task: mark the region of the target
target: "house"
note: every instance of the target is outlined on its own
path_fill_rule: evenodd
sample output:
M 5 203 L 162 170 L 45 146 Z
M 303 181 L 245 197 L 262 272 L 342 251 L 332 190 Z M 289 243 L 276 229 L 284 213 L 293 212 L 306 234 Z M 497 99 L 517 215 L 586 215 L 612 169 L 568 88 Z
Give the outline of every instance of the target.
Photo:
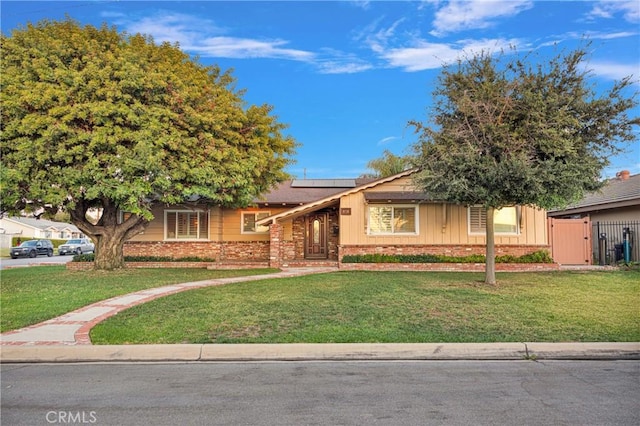
M 22 240 L 33 239 L 59 239 L 63 240 L 83 237 L 84 235 L 76 226 L 72 224 L 28 217 L 2 217 L 0 220 L 0 232 L 6 235 L 10 235 L 21 238 Z
M 143 234 L 136 236 L 125 245 L 125 255 L 170 256 L 176 258 L 191 256 L 214 259 L 222 263 L 253 262 L 274 267 L 310 265 L 339 264 L 345 255 L 374 253 L 401 254 L 431 253 L 455 256 L 485 253 L 485 211 L 479 206 L 464 206 L 431 200 L 427 194 L 414 189 L 411 176 L 415 171 L 406 171 L 396 175 L 379 179 L 307 179 L 285 181 L 246 209 L 233 209 L 187 203 L 177 206 L 157 206 L 153 211 L 155 217 Z M 496 215 L 496 253 L 517 256 L 549 248 L 547 241 L 546 212 L 536 208 L 515 206 L 500 210 Z
M 584 223 L 587 228 L 584 232 L 584 236 L 577 237 L 575 243 L 569 246 L 571 235 L 560 230 L 558 240 L 565 244 L 567 250 L 582 251 L 576 248 L 583 241 L 589 241 L 586 251 L 590 257 L 589 261 L 599 265 L 612 264 L 624 259 L 624 247 L 628 242 L 629 246 L 627 257 L 630 261 L 640 262 L 640 248 L 637 244 L 640 240 L 640 174 L 631 175 L 629 171 L 624 170 L 616 174 L 615 178 L 607 180 L 604 186 L 598 191 L 587 193 L 582 200 L 561 210 L 553 210 L 548 212 L 550 223 L 570 229 L 572 220 L 580 223 Z M 559 252 L 563 249 L 556 249 L 553 238 L 554 252 Z M 559 257 L 554 254 L 554 258 Z
M 559 218 L 581 218 L 588 217 L 591 222 L 624 221 L 640 221 L 640 174 L 630 175 L 629 171 L 625 170 L 616 174 L 615 178 L 607 180 L 603 188 L 598 191 L 586 194 L 580 201 L 561 210 L 552 210 L 548 212 L 548 217 Z

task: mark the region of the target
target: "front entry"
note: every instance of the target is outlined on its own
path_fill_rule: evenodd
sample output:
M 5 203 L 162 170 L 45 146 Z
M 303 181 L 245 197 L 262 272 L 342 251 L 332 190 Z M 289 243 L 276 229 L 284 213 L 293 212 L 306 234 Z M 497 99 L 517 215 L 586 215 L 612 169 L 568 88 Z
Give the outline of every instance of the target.
M 327 238 L 327 226 L 328 218 L 327 213 L 317 213 L 315 214 L 311 214 L 306 217 L 305 236 L 305 258 L 310 259 L 328 259 Z

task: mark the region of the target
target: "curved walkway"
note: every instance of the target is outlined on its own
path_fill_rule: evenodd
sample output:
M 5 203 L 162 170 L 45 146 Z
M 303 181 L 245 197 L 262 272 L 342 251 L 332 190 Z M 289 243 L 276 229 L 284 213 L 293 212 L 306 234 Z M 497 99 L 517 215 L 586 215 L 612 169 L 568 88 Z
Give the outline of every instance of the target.
M 158 298 L 188 290 L 213 286 L 218 286 L 235 283 L 271 279 L 292 277 L 337 271 L 337 268 L 312 268 L 293 268 L 270 274 L 225 278 L 169 285 L 161 287 L 142 290 L 104 300 L 84 307 L 58 317 L 34 325 L 0 334 L 0 346 L 41 346 L 64 345 L 91 345 L 89 334 L 91 329 L 100 322 L 128 308 L 145 303 Z

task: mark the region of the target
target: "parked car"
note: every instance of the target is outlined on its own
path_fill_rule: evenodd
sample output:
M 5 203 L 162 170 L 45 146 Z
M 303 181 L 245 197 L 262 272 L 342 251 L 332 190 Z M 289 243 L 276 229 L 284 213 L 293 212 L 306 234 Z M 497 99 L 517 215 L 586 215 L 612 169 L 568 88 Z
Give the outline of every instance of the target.
M 50 257 L 53 256 L 54 247 L 51 241 L 44 239 L 38 240 L 29 240 L 21 243 L 18 247 L 14 247 L 10 249 L 10 255 L 13 260 L 19 257 L 27 257 L 34 258 L 38 255 L 46 255 Z
M 58 246 L 58 251 L 59 255 L 74 254 L 81 254 L 89 252 L 94 252 L 95 248 L 94 244 L 89 239 L 85 238 L 81 238 L 79 239 L 71 239 L 67 241 L 62 245 Z

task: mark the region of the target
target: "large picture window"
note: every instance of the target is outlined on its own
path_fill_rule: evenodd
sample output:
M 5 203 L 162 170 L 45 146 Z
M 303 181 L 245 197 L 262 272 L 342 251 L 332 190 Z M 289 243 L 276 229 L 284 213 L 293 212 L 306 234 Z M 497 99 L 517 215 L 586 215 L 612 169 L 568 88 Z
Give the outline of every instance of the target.
M 519 223 L 517 211 L 516 207 L 504 207 L 504 208 L 494 210 L 494 231 L 498 234 L 518 234 L 519 228 L 518 223 Z M 469 233 L 474 234 L 484 234 L 486 231 L 486 211 L 484 207 L 480 206 L 469 207 Z
M 208 239 L 208 212 L 202 211 L 174 211 L 170 210 L 165 212 L 165 237 L 167 240 L 190 239 Z
M 417 215 L 417 206 L 389 205 L 383 205 L 379 206 L 373 205 L 368 206 L 368 234 L 372 235 L 391 234 L 418 234 Z
M 253 233 L 269 233 L 269 227 L 264 225 L 260 226 L 256 226 L 256 222 L 269 216 L 270 216 L 270 212 L 266 211 L 262 211 L 258 212 L 242 212 L 242 234 Z

